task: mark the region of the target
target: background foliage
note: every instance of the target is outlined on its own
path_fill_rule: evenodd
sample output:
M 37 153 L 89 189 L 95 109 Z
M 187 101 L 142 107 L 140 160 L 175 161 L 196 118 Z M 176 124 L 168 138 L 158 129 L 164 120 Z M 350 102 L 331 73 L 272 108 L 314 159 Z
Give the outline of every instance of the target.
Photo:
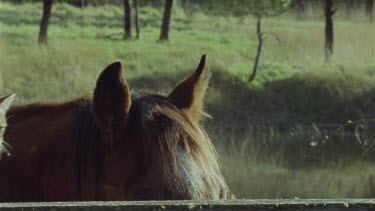
M 182 0 L 174 6 L 170 32 L 171 42 L 161 44 L 156 43 L 162 16 L 162 1 L 141 1 L 140 14 L 141 39 L 124 41 L 121 36 L 109 36 L 123 33 L 123 11 L 118 2 L 102 1 L 92 2 L 81 8 L 61 1 L 53 5 L 49 34 L 48 46 L 39 46 L 36 42 L 43 5 L 37 1 L 20 1 L 11 3 L 2 0 L 0 6 L 0 93 L 6 94 L 15 92 L 19 103 L 46 100 L 62 100 L 91 93 L 98 73 L 109 63 L 115 60 L 121 60 L 125 69 L 124 74 L 133 89 L 153 89 L 165 94 L 182 78 L 194 70 L 201 55 L 207 53 L 209 66 L 213 75 L 206 99 L 206 107 L 212 118 L 205 121 L 206 127 L 219 152 L 225 175 L 234 194 L 239 198 L 288 198 L 375 197 L 375 148 L 374 144 L 375 90 L 375 43 L 373 39 L 375 28 L 367 19 L 363 7 L 354 1 L 338 1 L 339 10 L 335 17 L 335 51 L 331 63 L 324 63 L 323 16 L 321 1 L 306 1 L 302 20 L 297 19 L 293 9 L 278 17 L 264 17 L 263 30 L 278 35 L 282 44 L 272 39 L 266 39 L 259 74 L 254 82 L 250 83 L 246 80 L 250 72 L 256 47 L 255 19 L 251 13 L 253 6 L 246 1 L 208 1 L 191 0 L 187 6 Z M 345 7 L 351 3 L 353 8 Z

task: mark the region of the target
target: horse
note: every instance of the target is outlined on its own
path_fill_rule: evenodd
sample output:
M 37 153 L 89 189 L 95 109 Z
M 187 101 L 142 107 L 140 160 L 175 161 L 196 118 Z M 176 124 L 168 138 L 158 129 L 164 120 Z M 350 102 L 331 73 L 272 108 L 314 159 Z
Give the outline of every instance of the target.
M 13 94 L 8 96 L 2 97 L 0 97 L 0 161 L 3 154 L 4 153 L 6 153 L 9 157 L 10 153 L 9 151 L 11 147 L 10 146 L 7 142 L 5 142 L 3 137 L 4 135 L 5 130 L 7 126 L 6 113 L 10 107 L 10 106 L 13 101 L 15 97 L 15 94 Z
M 229 192 L 227 185 L 222 175 L 216 152 L 212 143 L 200 122 L 206 115 L 203 109 L 203 101 L 210 77 L 206 64 L 206 58 L 204 54 L 195 72 L 177 84 L 175 88 L 166 96 L 144 91 L 132 92 L 122 73 L 122 66 L 120 62 L 115 62 L 107 66 L 99 75 L 92 95 L 78 98 L 60 103 L 36 103 L 12 106 L 7 113 L 8 126 L 4 136 L 13 149 L 10 156 L 3 158 L 0 162 L 0 202 L 38 202 L 61 201 L 104 201 L 173 200 L 203 200 L 226 199 Z

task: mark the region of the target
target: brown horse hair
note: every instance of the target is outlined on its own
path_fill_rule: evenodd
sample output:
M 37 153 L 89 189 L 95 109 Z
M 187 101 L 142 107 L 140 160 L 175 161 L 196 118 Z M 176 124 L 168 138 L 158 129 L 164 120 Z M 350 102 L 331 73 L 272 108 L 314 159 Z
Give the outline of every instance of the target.
M 82 99 L 77 105 L 77 109 L 76 113 L 77 125 L 75 135 L 76 133 L 76 142 L 74 148 L 74 169 L 76 185 L 76 197 L 80 200 L 88 201 L 91 200 L 95 200 L 96 186 L 98 171 L 97 164 L 100 160 L 97 155 L 98 151 L 97 146 L 100 140 L 100 133 L 98 128 L 95 122 L 93 113 L 91 100 L 87 99 Z

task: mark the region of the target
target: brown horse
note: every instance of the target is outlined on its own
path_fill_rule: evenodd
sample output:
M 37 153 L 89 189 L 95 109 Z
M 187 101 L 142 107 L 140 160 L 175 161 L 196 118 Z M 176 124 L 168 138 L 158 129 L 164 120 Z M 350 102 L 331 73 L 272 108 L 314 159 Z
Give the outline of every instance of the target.
M 8 123 L 5 138 L 13 148 L 11 156 L 3 158 L 0 162 L 0 202 L 43 201 L 115 200 L 145 200 L 226 199 L 228 191 L 227 186 L 222 176 L 213 145 L 199 123 L 201 118 L 205 115 L 202 109 L 202 102 L 210 76 L 205 63 L 205 56 L 203 56 L 197 69 L 192 75 L 179 83 L 167 97 L 148 93 L 132 93 L 122 76 L 121 63 L 115 62 L 104 69 L 98 78 L 92 98 L 81 98 L 62 103 L 37 103 L 13 107 L 7 112 Z

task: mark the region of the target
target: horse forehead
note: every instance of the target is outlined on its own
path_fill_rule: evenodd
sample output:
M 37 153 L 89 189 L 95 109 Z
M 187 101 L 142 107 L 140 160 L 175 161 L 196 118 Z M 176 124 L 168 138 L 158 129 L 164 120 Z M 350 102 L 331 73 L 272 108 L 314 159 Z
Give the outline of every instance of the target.
M 169 98 L 166 97 L 158 94 L 153 94 L 149 93 L 143 94 L 141 93 L 137 93 L 133 95 L 132 99 L 133 103 L 150 104 L 167 103 L 171 103 L 169 99 Z
M 176 108 L 172 102 L 166 97 L 160 95 L 154 94 L 143 94 L 145 95 L 135 94 L 137 95 L 133 96 L 132 102 L 131 109 L 134 112 L 138 113 L 142 116 L 148 116 L 150 112 L 155 112 L 155 108 L 161 109 L 164 107 L 168 107 L 169 109 L 174 108 Z

